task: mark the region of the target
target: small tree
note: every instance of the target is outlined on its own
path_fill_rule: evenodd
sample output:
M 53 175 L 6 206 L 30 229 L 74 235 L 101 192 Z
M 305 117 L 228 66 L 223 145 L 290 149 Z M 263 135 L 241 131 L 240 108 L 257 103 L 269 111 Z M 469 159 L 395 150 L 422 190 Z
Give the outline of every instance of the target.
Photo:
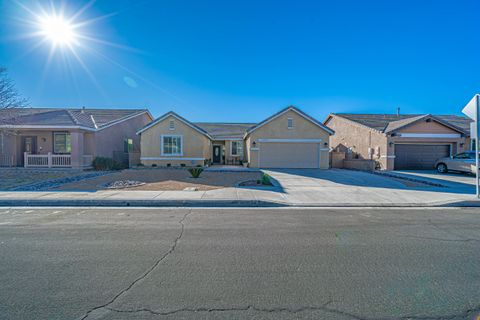
M 28 100 L 22 97 L 19 93 L 15 87 L 14 81 L 8 76 L 7 69 L 3 67 L 0 67 L 0 109 L 17 108 L 22 108 L 28 106 Z
M 7 69 L 3 67 L 0 67 L 0 123 L 7 126 L 0 128 L 0 154 L 4 152 L 4 135 L 15 135 L 16 133 L 14 129 L 9 127 L 9 125 L 14 125 L 15 123 L 14 113 L 10 111 L 10 109 L 17 108 L 23 108 L 29 105 L 28 100 L 20 95 L 16 88 L 13 80 L 8 76 Z

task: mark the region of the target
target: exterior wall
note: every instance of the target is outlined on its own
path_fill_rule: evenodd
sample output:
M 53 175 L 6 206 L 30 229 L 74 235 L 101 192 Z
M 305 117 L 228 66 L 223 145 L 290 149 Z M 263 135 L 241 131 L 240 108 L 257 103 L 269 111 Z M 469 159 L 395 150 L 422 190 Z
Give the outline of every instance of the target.
M 328 151 L 330 137 L 329 133 L 303 117 L 291 110 L 290 110 L 254 131 L 247 137 L 246 142 L 247 157 L 250 167 L 259 167 L 259 162 L 258 155 L 259 151 L 257 148 L 261 148 L 260 143 L 258 143 L 258 139 L 266 138 L 291 139 L 322 139 L 320 156 L 320 168 L 325 169 L 329 168 L 329 149 Z M 292 117 L 294 125 L 293 129 L 288 129 L 287 124 L 287 119 Z M 256 148 L 252 145 L 255 140 L 256 144 Z M 323 144 L 327 142 L 327 146 Z
M 337 151 L 342 151 L 347 153 L 347 160 L 349 149 L 353 153 L 357 155 L 359 159 L 372 159 L 378 161 L 382 170 L 394 170 L 395 154 L 395 144 L 403 143 L 414 144 L 452 144 L 452 155 L 469 149 L 469 145 L 465 137 L 455 138 L 413 138 L 401 137 L 400 135 L 388 136 L 380 132 L 340 117 L 334 115 L 326 124 L 336 132 L 330 139 L 332 148 Z M 458 134 L 458 132 L 435 121 L 420 121 L 397 131 L 397 133 L 450 134 Z M 369 147 L 373 151 L 373 155 L 369 155 Z
M 64 132 L 68 130 L 43 131 L 33 130 L 23 130 L 16 133 L 15 140 L 15 161 L 17 166 L 22 166 L 23 162 L 22 143 L 22 137 L 29 136 L 33 136 L 37 137 L 37 145 L 36 154 L 48 154 L 49 152 L 53 153 L 53 132 Z
M 397 132 L 402 133 L 426 133 L 439 134 L 443 133 L 450 134 L 450 133 L 454 134 L 458 134 L 458 132 L 437 122 L 433 121 L 428 122 L 424 121 L 420 121 L 416 123 L 414 123 L 402 129 L 397 131 Z
M 335 134 L 330 137 L 330 145 L 335 151 L 344 152 L 347 154 L 348 158 L 352 158 L 350 151 L 359 157 L 359 159 L 372 159 L 379 162 L 381 168 L 386 169 L 388 166 L 388 157 L 391 153 L 388 149 L 387 138 L 383 133 L 346 119 L 333 115 L 331 119 L 326 123 L 331 129 L 335 131 Z
M 134 152 L 140 152 L 140 136 L 136 134 L 138 130 L 148 124 L 152 120 L 148 114 L 144 113 L 128 120 L 126 120 L 117 124 L 94 133 L 94 139 L 95 149 L 94 156 L 113 158 L 113 151 L 123 152 L 124 148 L 124 139 L 133 139 L 133 144 Z
M 437 122 L 433 121 L 425 122 L 427 121 L 420 121 L 397 131 L 400 135 L 389 136 L 388 140 L 389 148 L 388 146 L 389 156 L 387 166 L 387 170 L 394 170 L 395 156 L 395 144 L 440 144 L 444 145 L 447 144 L 451 145 L 451 151 L 452 155 L 468 150 L 469 147 L 465 137 L 453 138 L 417 138 L 401 137 L 401 133 L 412 133 L 435 134 L 458 134 L 460 133 Z M 393 143 L 392 147 L 389 143 Z
M 205 160 L 211 159 L 212 151 L 212 144 L 210 139 L 196 130 L 174 117 L 170 116 L 142 132 L 140 142 L 141 148 L 141 163 L 148 167 L 154 164 L 158 166 L 165 166 L 170 163 L 173 166 L 180 166 L 183 162 L 186 166 L 199 165 L 203 165 Z M 179 156 L 172 156 L 162 155 L 161 148 L 161 135 L 179 135 L 183 136 L 183 155 Z M 170 120 L 174 121 L 175 126 L 174 130 L 170 130 L 169 126 Z M 191 160 L 188 158 L 193 158 L 198 160 Z
M 72 154 L 71 152 L 72 160 L 72 166 L 77 167 L 82 165 L 83 155 L 86 154 L 93 154 L 88 152 L 92 148 L 86 148 L 87 140 L 88 140 L 91 145 L 93 134 L 80 130 L 63 130 L 59 129 L 54 130 L 30 130 L 27 129 L 15 132 L 14 134 L 9 134 L 6 140 L 8 143 L 8 149 L 5 150 L 12 154 L 13 154 L 14 161 L 14 165 L 19 166 L 23 166 L 22 139 L 23 137 L 30 136 L 36 137 L 37 143 L 36 154 L 43 154 L 54 153 L 53 142 L 53 136 L 54 132 L 70 132 L 72 139 Z M 90 135 L 90 139 L 85 139 L 84 136 L 87 136 Z

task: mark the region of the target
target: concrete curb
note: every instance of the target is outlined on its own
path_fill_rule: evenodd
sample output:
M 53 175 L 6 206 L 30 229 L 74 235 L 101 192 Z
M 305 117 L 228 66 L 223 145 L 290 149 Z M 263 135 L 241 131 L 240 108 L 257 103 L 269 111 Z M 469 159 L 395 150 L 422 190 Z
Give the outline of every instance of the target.
M 400 179 L 413 182 L 420 183 L 431 186 L 445 188 L 449 188 L 449 186 L 439 183 L 427 180 L 429 179 L 427 178 L 424 179 L 420 178 L 408 177 L 404 175 L 387 172 L 383 172 L 373 171 L 372 173 L 377 175 L 384 176 L 392 178 Z
M 247 208 L 256 207 L 268 207 L 272 208 L 289 207 L 333 207 L 337 208 L 346 207 L 377 207 L 381 208 L 396 207 L 480 207 L 480 201 L 463 201 L 420 203 L 311 203 L 307 204 L 303 203 L 283 203 L 271 201 L 257 200 L 92 200 L 85 199 L 71 200 L 29 200 L 22 199 L 20 200 L 0 200 L 0 207 L 228 207 L 243 207 Z

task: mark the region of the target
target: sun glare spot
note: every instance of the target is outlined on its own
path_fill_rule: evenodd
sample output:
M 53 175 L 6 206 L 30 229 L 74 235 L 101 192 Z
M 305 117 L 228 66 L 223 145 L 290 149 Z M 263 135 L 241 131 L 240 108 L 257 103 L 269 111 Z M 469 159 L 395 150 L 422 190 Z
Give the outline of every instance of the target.
M 45 16 L 40 21 L 40 33 L 44 36 L 55 45 L 70 45 L 74 42 L 76 37 L 73 26 L 66 20 L 60 16 Z

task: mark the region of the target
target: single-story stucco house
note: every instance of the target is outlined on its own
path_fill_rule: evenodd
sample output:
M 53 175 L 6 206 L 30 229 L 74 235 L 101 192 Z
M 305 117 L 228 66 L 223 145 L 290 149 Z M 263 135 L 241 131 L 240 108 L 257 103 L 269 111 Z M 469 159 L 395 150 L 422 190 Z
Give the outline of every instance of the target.
M 141 163 L 146 166 L 192 166 L 208 164 L 226 164 L 239 165 L 246 162 L 250 167 L 275 168 L 318 168 L 325 169 L 329 167 L 329 137 L 334 133 L 331 129 L 295 107 L 290 106 L 269 117 L 260 123 L 211 123 L 201 122 L 193 123 L 173 112 L 168 112 L 147 125 L 137 132 L 141 137 Z
M 433 169 L 435 162 L 438 158 L 450 156 L 471 149 L 470 134 L 470 124 L 471 120 L 465 117 L 453 115 L 409 114 L 354 114 L 332 113 L 325 119 L 324 124 L 336 132 L 330 139 L 331 146 L 334 151 L 345 152 L 361 159 L 370 159 L 375 160 L 380 164 L 380 168 L 386 170 L 415 169 Z
M 139 152 L 140 146 L 140 138 L 135 134 L 137 130 L 153 120 L 153 118 L 147 109 L 89 109 L 83 108 L 75 109 L 33 108 L 12 108 L 0 110 L 0 166 L 50 167 L 65 167 L 80 168 L 90 166 L 94 158 L 98 156 L 113 158 L 115 152 Z

